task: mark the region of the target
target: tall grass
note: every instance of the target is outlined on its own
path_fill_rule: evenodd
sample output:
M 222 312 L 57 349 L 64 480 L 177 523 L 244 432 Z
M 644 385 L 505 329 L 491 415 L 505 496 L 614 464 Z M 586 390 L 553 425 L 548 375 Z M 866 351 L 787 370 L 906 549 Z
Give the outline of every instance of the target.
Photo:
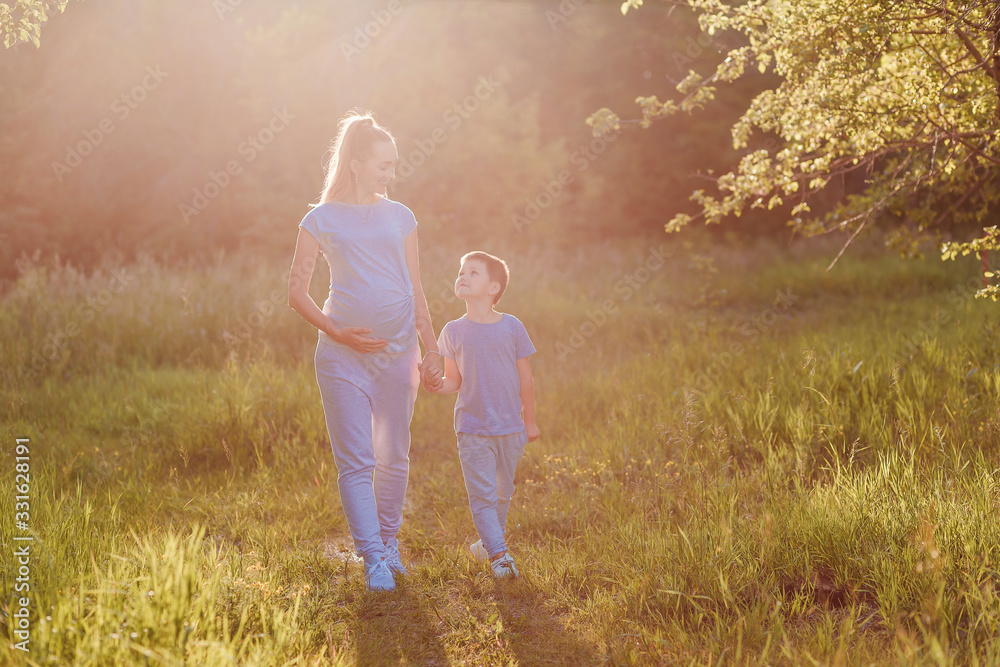
M 905 261 L 875 253 L 847 257 L 828 273 L 829 248 L 732 247 L 671 240 L 663 267 L 638 243 L 509 256 L 513 281 L 500 306 L 524 320 L 540 353 L 532 358 L 542 439 L 530 446 L 521 464 L 508 527 L 522 579 L 496 586 L 466 553 L 473 534 L 451 427 L 452 399 L 420 394 L 412 425 L 411 474 L 402 539 L 412 574 L 394 595 L 365 595 L 336 490 L 336 476 L 311 363 L 315 333 L 283 305 L 284 268 L 221 255 L 213 266 L 164 268 L 149 258 L 83 275 L 66 265 L 24 263 L 0 301 L 0 369 L 5 441 L 32 438 L 32 651 L 0 651 L 15 664 L 378 664 L 382 663 L 743 664 L 805 663 L 1000 664 L 999 548 L 1000 374 L 995 306 L 970 298 L 977 276 L 974 264 Z M 424 253 L 424 283 L 438 327 L 463 311 L 446 290 L 462 249 Z M 14 565 L 4 565 L 4 633 L 12 644 Z M 0 494 L 4 549 L 13 547 L 13 493 Z M 13 464 L 0 471 L 6 489 L 13 487 Z M 312 285 L 317 302 L 323 299 L 322 275 Z M 114 274 L 130 279 L 116 292 Z

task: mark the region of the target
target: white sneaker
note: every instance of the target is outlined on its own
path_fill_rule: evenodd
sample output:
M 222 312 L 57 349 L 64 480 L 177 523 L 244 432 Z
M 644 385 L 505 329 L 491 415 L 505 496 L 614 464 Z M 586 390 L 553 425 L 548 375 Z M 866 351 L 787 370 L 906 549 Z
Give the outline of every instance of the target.
M 520 576 L 515 566 L 513 559 L 508 552 L 501 557 L 491 562 L 491 568 L 495 579 L 501 579 L 509 577 L 514 578 Z
M 368 591 L 394 591 L 395 587 L 395 581 L 384 557 L 376 561 L 370 563 L 365 561 L 365 580 Z
M 469 547 L 472 554 L 478 562 L 485 562 L 489 560 L 489 555 L 483 544 L 481 539 L 479 539 Z
M 396 574 L 405 576 L 409 574 L 402 562 L 397 541 L 393 541 L 391 544 L 387 544 L 385 548 L 385 562 L 389 569 Z

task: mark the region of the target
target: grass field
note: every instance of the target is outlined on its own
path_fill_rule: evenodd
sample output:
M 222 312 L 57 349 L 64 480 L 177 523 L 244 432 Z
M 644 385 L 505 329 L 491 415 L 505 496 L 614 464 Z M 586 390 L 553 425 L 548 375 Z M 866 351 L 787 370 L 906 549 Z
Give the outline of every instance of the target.
M 509 254 L 513 282 L 499 307 L 524 320 L 539 352 L 533 359 L 540 440 L 530 445 L 520 466 L 509 526 L 511 548 L 524 577 L 499 585 L 474 563 L 466 548 L 475 539 L 451 428 L 454 398 L 419 394 L 412 429 L 410 483 L 401 541 L 411 574 L 394 594 L 366 595 L 360 565 L 353 561 L 311 360 L 316 334 L 283 304 L 286 265 L 221 255 L 212 267 L 165 267 L 145 258 L 83 276 L 67 266 L 26 263 L 0 300 L 0 397 L 4 459 L 0 508 L 3 548 L 9 554 L 30 534 L 30 652 L 15 650 L 18 565 L 4 556 L 1 661 L 19 664 L 471 664 L 1000 664 L 1000 337 L 997 304 L 971 298 L 979 279 L 976 262 L 907 261 L 860 248 L 825 273 L 835 246 L 710 245 L 687 238 Z M 448 288 L 464 247 L 424 253 L 422 275 L 437 329 L 462 312 Z M 15 528 L 15 438 L 28 438 L 30 531 Z M 312 292 L 321 303 L 325 276 L 317 275 Z

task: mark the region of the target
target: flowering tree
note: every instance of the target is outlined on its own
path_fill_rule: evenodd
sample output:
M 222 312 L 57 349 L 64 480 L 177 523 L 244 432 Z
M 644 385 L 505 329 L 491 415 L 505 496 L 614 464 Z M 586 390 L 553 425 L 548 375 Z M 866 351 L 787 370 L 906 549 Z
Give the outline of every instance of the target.
M 636 99 L 642 118 L 626 121 L 606 107 L 586 120 L 596 135 L 618 129 L 625 121 L 645 127 L 676 112 L 698 110 L 713 99 L 717 85 L 743 78 L 751 68 L 776 74 L 779 83 L 756 96 L 731 130 L 734 148 L 748 150 L 735 169 L 715 179 L 716 194 L 697 189 L 689 198 L 701 209 L 694 215 L 679 213 L 665 227 L 675 232 L 697 218 L 711 224 L 750 208 L 791 205 L 790 226 L 807 237 L 839 229 L 849 233 L 845 248 L 871 223 L 892 215 L 904 223 L 894 229 L 890 242 L 905 252 L 917 254 L 919 242 L 936 239 L 944 226 L 973 223 L 982 226 L 1000 198 L 998 125 L 1000 121 L 1000 6 L 992 0 L 913 0 L 749 0 L 729 4 L 720 0 L 666 0 L 669 4 L 693 8 L 704 32 L 735 31 L 744 41 L 708 76 L 693 71 L 677 86 L 678 98 L 661 102 L 655 95 Z M 811 197 L 824 189 L 834 177 L 861 169 L 868 176 L 865 191 L 848 197 L 824 216 L 809 216 Z M 975 244 L 945 245 L 945 256 L 1000 246 L 996 233 L 988 233 Z M 771 135 L 771 146 L 749 151 L 748 144 Z M 623 14 L 642 5 L 642 0 L 629 0 L 622 5 Z
M 20 42 L 30 42 L 39 48 L 41 26 L 48 18 L 51 11 L 55 9 L 62 13 L 69 0 L 16 0 L 13 6 L 5 3 L 0 3 L 0 32 L 5 48 L 9 48 Z

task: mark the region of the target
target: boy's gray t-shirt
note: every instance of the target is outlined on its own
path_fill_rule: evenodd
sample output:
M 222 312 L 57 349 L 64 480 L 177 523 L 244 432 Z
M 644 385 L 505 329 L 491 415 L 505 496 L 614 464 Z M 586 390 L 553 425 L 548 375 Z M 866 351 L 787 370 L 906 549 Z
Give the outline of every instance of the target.
M 523 324 L 515 316 L 504 313 L 498 322 L 485 324 L 472 321 L 465 316 L 447 323 L 440 333 L 438 343 L 442 355 L 455 361 L 462 379 L 455 408 L 455 432 L 490 436 L 514 434 L 526 430 L 521 416 L 520 383 L 515 362 L 536 352 Z
M 388 344 L 383 350 L 388 353 L 399 353 L 407 351 L 417 344 L 415 317 L 415 298 L 405 257 L 405 241 L 417 225 L 414 215 L 406 206 L 393 200 L 381 199 L 371 206 L 352 205 L 341 202 L 326 202 L 309 211 L 298 225 L 315 237 L 330 268 L 330 292 L 321 310 L 339 327 L 351 326 L 372 328 L 371 337 L 385 339 Z M 321 331 L 318 337 L 331 344 L 340 346 Z

